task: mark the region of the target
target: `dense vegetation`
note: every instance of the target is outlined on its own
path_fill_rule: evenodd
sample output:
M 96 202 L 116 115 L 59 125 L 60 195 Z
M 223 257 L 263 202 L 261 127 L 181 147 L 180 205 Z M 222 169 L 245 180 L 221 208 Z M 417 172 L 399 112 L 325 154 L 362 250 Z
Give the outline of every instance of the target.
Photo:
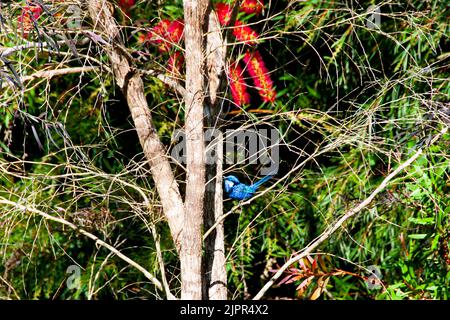
M 238 13 L 238 18 L 251 26 L 259 35 L 256 47 L 265 62 L 277 95 L 274 102 L 265 101 L 247 78 L 251 103 L 238 107 L 233 101 L 229 85 L 224 93 L 222 129 L 259 126 L 277 128 L 282 135 L 280 146 L 280 170 L 272 182 L 277 186 L 230 215 L 225 222 L 229 299 L 251 299 L 281 265 L 322 233 L 330 224 L 368 197 L 390 172 L 423 147 L 424 153 L 388 184 L 366 208 L 350 219 L 311 255 L 292 265 L 275 287 L 268 291 L 265 298 L 320 299 L 448 299 L 450 294 L 450 261 L 447 255 L 450 238 L 450 141 L 448 132 L 430 143 L 450 122 L 450 11 L 447 1 L 386 1 L 379 7 L 368 10 L 374 1 L 288 1 L 267 1 L 261 14 Z M 176 294 L 179 287 L 179 264 L 136 133 L 122 93 L 117 90 L 99 39 L 90 34 L 91 22 L 78 7 L 59 1 L 44 1 L 46 9 L 33 21 L 28 35 L 22 34 L 20 19 L 27 1 L 1 2 L 0 31 L 1 86 L 0 105 L 0 198 L 19 205 L 2 205 L 0 212 L 0 299 L 155 299 L 162 295 L 138 270 L 76 231 L 22 208 L 31 207 L 64 219 L 106 241 L 159 277 L 161 272 L 157 247 L 161 249 L 167 281 Z M 141 70 L 174 75 L 167 65 L 170 53 L 161 53 L 155 44 L 142 41 L 142 35 L 164 19 L 183 19 L 183 1 L 138 1 L 128 7 L 124 1 L 113 1 L 130 58 Z M 174 130 L 183 127 L 184 111 L 179 94 L 150 72 L 143 72 L 147 98 L 161 140 L 170 149 Z M 258 167 L 247 162 L 223 166 L 226 174 L 232 172 L 248 182 L 258 175 Z M 230 38 L 229 61 L 241 58 L 250 46 Z M 74 290 L 66 285 L 71 264 L 81 267 L 80 287 Z M 91 70 L 48 77 L 38 71 L 92 66 Z M 68 28 L 66 22 L 72 17 L 79 12 L 81 25 Z M 184 168 L 173 164 L 183 190 Z M 369 270 L 374 271 L 382 279 L 371 284 Z M 223 210 L 229 211 L 237 202 L 226 199 Z M 178 81 L 183 84 L 183 69 L 179 66 Z

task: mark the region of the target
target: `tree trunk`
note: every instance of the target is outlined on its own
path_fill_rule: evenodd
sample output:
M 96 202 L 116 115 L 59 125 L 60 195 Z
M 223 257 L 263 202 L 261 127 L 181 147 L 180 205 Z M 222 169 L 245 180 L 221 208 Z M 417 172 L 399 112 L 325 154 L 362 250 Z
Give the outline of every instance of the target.
M 225 241 L 224 227 L 223 222 L 216 226 L 214 230 L 205 240 L 204 280 L 203 289 L 204 298 L 211 300 L 227 300 L 227 279 L 226 270 L 225 247 L 224 245 Z M 209 230 L 221 216 L 223 212 L 222 163 L 223 165 L 223 136 L 221 132 L 217 132 L 215 139 L 211 144 L 216 153 L 216 163 L 211 165 L 207 165 L 207 181 L 205 199 L 205 230 Z
M 202 299 L 202 293 L 202 232 L 205 185 L 205 148 L 203 120 L 204 116 L 204 98 L 205 94 L 204 85 L 204 49 L 203 32 L 208 4 L 207 0 L 183 0 L 185 28 L 184 30 L 185 44 L 186 78 L 186 93 L 184 99 L 186 111 L 185 127 L 186 133 L 186 160 L 187 176 L 186 185 L 185 212 L 183 228 L 183 238 L 180 257 L 182 289 L 181 294 L 181 299 Z
M 105 47 L 107 53 L 109 57 L 117 84 L 122 91 L 125 97 L 132 116 L 139 140 L 150 166 L 152 174 L 162 205 L 165 216 L 168 221 L 172 237 L 178 252 L 180 252 L 181 232 L 183 224 L 184 207 L 177 183 L 173 173 L 164 147 L 160 140 L 155 127 L 152 121 L 152 117 L 144 93 L 144 87 L 142 79 L 130 64 L 123 52 L 119 48 L 122 43 L 120 36 L 120 32 L 112 13 L 112 6 L 106 0 L 91 0 L 87 1 L 89 14 L 94 24 L 93 29 L 101 31 L 106 35 L 106 40 L 111 44 Z
M 206 154 L 211 154 L 211 158 L 216 159 L 214 163 L 208 162 L 206 169 L 206 175 L 207 181 L 205 197 L 205 206 L 204 229 L 209 230 L 220 217 L 223 213 L 222 165 L 223 157 L 223 137 L 220 131 L 220 108 L 219 103 L 224 73 L 226 53 L 226 43 L 223 38 L 221 28 L 216 13 L 210 10 L 208 25 L 206 59 L 207 59 L 208 95 L 205 106 L 206 120 L 207 128 L 213 130 L 214 138 L 210 144 L 211 151 Z M 225 300 L 227 297 L 227 284 L 226 265 L 224 240 L 224 227 L 222 222 L 215 229 L 205 240 L 205 255 L 203 263 L 204 271 L 203 294 L 205 299 L 216 300 Z
M 186 69 L 186 88 L 184 100 L 186 108 L 186 119 L 187 182 L 185 204 L 183 202 L 164 147 L 160 141 L 153 124 L 144 93 L 144 86 L 142 80 L 119 47 L 122 43 L 118 27 L 112 15 L 112 7 L 106 0 L 88 0 L 89 13 L 94 23 L 94 30 L 103 31 L 111 45 L 106 48 L 116 80 L 126 99 L 145 155 L 150 165 L 153 177 L 181 262 L 182 299 L 202 299 L 202 293 L 202 226 L 204 209 L 205 181 L 204 109 L 208 112 L 207 122 L 209 127 L 216 127 L 219 114 L 217 104 L 218 91 L 225 61 L 225 51 L 216 16 L 213 12 L 207 15 L 208 1 L 184 0 L 185 21 Z M 226 299 L 226 279 L 223 224 L 220 224 L 206 242 L 206 268 L 203 272 L 207 276 L 203 286 L 205 299 Z M 222 201 L 222 143 L 217 145 L 217 163 L 208 168 L 209 195 L 205 202 L 210 204 L 205 219 L 208 229 L 223 214 Z M 205 50 L 204 32 L 203 26 L 213 26 L 208 37 L 208 50 Z M 205 108 L 205 73 L 208 77 L 209 100 Z M 205 51 L 209 58 L 207 71 L 205 67 Z

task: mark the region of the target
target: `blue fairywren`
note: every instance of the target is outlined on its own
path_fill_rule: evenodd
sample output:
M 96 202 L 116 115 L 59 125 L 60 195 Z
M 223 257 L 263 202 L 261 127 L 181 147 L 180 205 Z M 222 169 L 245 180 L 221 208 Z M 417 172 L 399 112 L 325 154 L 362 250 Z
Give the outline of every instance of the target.
M 231 175 L 224 178 L 224 183 L 225 191 L 231 199 L 241 200 L 245 200 L 251 198 L 262 184 L 267 181 L 274 176 L 270 175 L 264 177 L 255 183 L 251 185 L 247 185 L 239 181 L 237 177 Z

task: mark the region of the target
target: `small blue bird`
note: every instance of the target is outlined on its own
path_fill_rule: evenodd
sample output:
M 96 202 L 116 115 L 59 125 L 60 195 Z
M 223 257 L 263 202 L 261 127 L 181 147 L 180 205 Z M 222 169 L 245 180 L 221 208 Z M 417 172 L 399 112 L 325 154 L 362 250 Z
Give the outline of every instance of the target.
M 250 186 L 239 182 L 238 178 L 232 175 L 225 177 L 224 182 L 225 190 L 228 195 L 231 199 L 241 200 L 245 200 L 251 198 L 262 184 L 270 179 L 274 175 L 268 175 L 264 177 L 255 183 Z

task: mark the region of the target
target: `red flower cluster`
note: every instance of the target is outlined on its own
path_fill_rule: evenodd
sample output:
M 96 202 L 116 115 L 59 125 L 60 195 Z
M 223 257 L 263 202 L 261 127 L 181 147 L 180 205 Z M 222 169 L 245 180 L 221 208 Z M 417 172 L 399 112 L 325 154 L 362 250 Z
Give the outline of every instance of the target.
M 252 79 L 263 101 L 268 102 L 275 102 L 276 92 L 273 87 L 273 83 L 260 53 L 256 50 L 252 53 L 248 50 L 243 59 L 246 65 L 246 68 Z M 239 64 L 239 60 L 231 64 L 228 70 L 228 74 L 230 81 L 231 91 L 234 102 L 240 106 L 250 103 L 250 97 L 247 92 L 247 88 L 243 76 L 243 71 Z M 233 30 L 233 34 L 237 40 L 251 46 L 256 44 L 259 36 L 257 32 L 241 21 L 236 20 Z M 232 8 L 227 3 L 218 3 L 215 8 L 219 21 L 222 26 L 228 26 L 231 20 Z M 249 14 L 260 14 L 264 7 L 263 0 L 244 0 L 241 4 L 240 11 Z
M 118 3 L 119 6 L 123 11 L 127 17 L 130 17 L 130 10 L 135 4 L 135 0 L 119 0 Z
M 264 8 L 264 5 L 263 0 L 243 0 L 241 4 L 240 11 L 244 12 L 248 14 L 252 14 L 253 13 L 257 14 L 257 15 L 261 13 Z
M 28 37 L 29 32 L 33 29 L 34 25 L 34 23 L 40 16 L 42 12 L 42 8 L 40 6 L 36 5 L 27 5 L 22 8 L 21 16 L 18 17 L 18 29 L 21 30 L 22 34 L 25 38 Z
M 257 89 L 263 101 L 268 102 L 274 102 L 276 97 L 276 92 L 273 88 L 273 83 L 260 53 L 256 50 L 252 53 L 248 51 L 244 55 L 243 59 L 246 64 L 247 70 L 252 78 Z
M 236 19 L 235 26 L 233 29 L 233 34 L 237 40 L 242 42 L 246 44 L 252 45 L 256 43 L 257 39 L 259 36 L 257 32 L 247 25 L 240 21 Z M 224 3 L 217 3 L 215 7 L 219 22 L 222 26 L 228 26 L 230 21 L 232 12 L 232 8 L 228 4 Z
M 184 30 L 184 24 L 182 20 L 176 20 L 171 22 L 167 30 L 169 42 L 170 41 L 173 43 L 179 43 L 181 40 L 183 36 Z
M 139 41 L 143 43 L 149 42 L 157 46 L 160 52 L 169 52 L 173 45 L 179 43 L 183 36 L 184 29 L 184 25 L 181 20 L 177 20 L 171 21 L 167 19 L 163 19 L 156 25 L 152 29 L 149 33 L 145 34 L 141 34 L 139 37 Z
M 238 20 L 235 23 L 235 27 L 233 30 L 233 34 L 236 38 L 238 40 L 246 44 L 252 45 L 256 43 L 259 36 L 257 32 L 255 31 L 250 27 L 242 22 Z
M 247 91 L 247 87 L 244 80 L 243 75 L 243 70 L 239 64 L 236 62 L 230 65 L 228 69 L 228 73 L 230 80 L 231 91 L 234 102 L 239 106 L 246 105 L 250 103 L 250 97 Z
M 157 24 L 146 34 L 141 34 L 138 40 L 142 43 L 150 43 L 157 46 L 161 53 L 170 52 L 174 46 L 182 40 L 184 29 L 184 23 L 180 20 L 171 21 L 167 19 L 163 19 Z M 276 95 L 271 78 L 259 52 L 254 50 L 252 54 L 249 50 L 245 55 L 243 59 L 246 65 L 247 72 L 249 73 L 263 101 L 268 102 L 274 102 Z M 235 103 L 240 106 L 250 104 L 250 96 L 247 91 L 247 86 L 243 77 L 244 71 L 239 61 L 230 64 L 227 71 L 230 83 L 232 97 Z M 257 41 L 259 36 L 253 29 L 241 21 L 237 20 L 233 29 L 233 35 L 240 41 L 248 45 L 253 46 Z M 167 64 L 167 68 L 169 72 L 175 75 L 181 75 L 181 70 L 184 63 L 184 58 L 181 53 L 175 49 L 169 57 Z M 218 16 L 219 22 L 222 26 L 228 26 L 231 19 L 232 10 L 229 4 L 223 3 L 217 3 L 215 8 Z M 261 13 L 264 7 L 262 0 L 243 0 L 240 10 L 248 14 L 254 13 L 257 14 Z
M 226 26 L 229 24 L 231 17 L 232 10 L 231 9 L 229 5 L 224 3 L 217 3 L 215 7 L 215 10 L 217 14 L 219 21 L 219 22 L 222 26 Z
M 249 14 L 255 13 L 257 15 L 261 14 L 263 9 L 264 9 L 264 5 L 263 0 L 243 0 L 240 6 L 239 11 Z M 226 26 L 228 25 L 231 18 L 232 9 L 229 4 L 224 3 L 220 2 L 215 5 L 215 10 L 219 18 L 221 25 Z
M 173 49 L 174 45 L 178 44 L 182 39 L 184 31 L 184 24 L 182 20 L 175 20 L 171 21 L 167 19 L 163 19 L 151 29 L 151 31 L 146 34 L 140 34 L 139 38 L 139 42 L 144 43 L 150 43 L 158 47 L 158 50 L 162 53 L 169 52 Z M 184 58 L 179 51 L 174 51 L 169 57 L 167 67 L 170 73 L 174 74 L 181 75 L 181 70 L 184 62 Z

